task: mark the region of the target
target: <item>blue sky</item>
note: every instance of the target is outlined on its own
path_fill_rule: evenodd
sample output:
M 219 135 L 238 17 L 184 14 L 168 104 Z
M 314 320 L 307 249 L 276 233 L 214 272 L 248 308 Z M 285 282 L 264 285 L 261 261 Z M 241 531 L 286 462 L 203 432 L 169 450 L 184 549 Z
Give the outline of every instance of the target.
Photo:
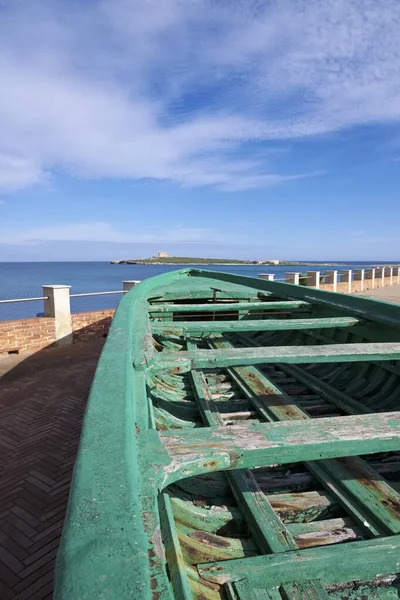
M 83 2 L 76 0 L 0 0 L 0 260 L 103 260 L 151 255 L 162 249 L 180 255 L 257 258 L 400 261 L 400 189 L 400 3 L 396 0 L 278 0 L 90 0 Z

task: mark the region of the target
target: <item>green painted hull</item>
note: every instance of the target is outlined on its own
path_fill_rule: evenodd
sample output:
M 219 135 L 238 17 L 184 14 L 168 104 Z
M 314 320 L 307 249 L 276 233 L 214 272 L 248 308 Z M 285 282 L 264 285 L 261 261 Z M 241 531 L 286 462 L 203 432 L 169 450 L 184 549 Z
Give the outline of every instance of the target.
M 251 600 L 399 598 L 400 534 L 400 306 L 290 285 L 221 273 L 186 269 L 144 280 L 124 297 L 117 310 L 96 373 L 87 407 L 62 540 L 57 560 L 55 595 L 56 600 L 116 599 L 189 600 Z

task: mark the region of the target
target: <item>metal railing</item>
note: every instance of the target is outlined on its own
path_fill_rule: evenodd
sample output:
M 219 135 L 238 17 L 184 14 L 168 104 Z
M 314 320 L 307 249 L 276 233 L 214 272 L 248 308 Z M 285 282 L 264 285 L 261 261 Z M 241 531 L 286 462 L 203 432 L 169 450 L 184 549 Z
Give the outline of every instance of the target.
M 69 298 L 76 298 L 98 296 L 125 294 L 134 285 L 141 282 L 139 281 L 132 281 L 128 282 L 123 282 L 124 288 L 126 283 L 132 284 L 127 289 L 108 291 L 69 294 Z M 363 275 L 362 280 L 368 281 L 370 279 L 377 281 L 384 278 L 386 269 L 392 269 L 390 277 L 393 279 L 393 284 L 400 283 L 400 272 L 398 267 L 378 267 L 384 270 L 379 273 L 379 277 L 375 278 L 373 274 L 368 275 Z M 2 299 L 0 300 L 0 304 L 28 302 L 49 300 L 49 296 L 42 296 L 38 297 L 24 298 Z M 286 277 L 290 274 L 292 276 L 297 274 L 300 278 L 307 279 L 310 274 L 316 272 L 314 271 L 305 273 L 303 272 L 290 272 L 286 273 L 285 277 L 276 278 L 271 274 L 273 278 L 270 280 L 276 282 L 290 282 L 293 277 Z M 325 279 L 328 273 L 320 273 L 320 283 L 326 283 Z M 342 272 L 340 271 L 330 271 L 330 273 L 337 273 L 337 283 L 341 282 L 340 281 L 339 277 Z M 365 271 L 366 269 L 352 271 L 352 280 L 354 272 Z M 269 275 L 267 274 L 259 274 L 259 278 L 264 278 L 263 275 Z M 369 271 L 373 271 L 378 270 L 378 268 L 374 269 L 369 269 Z
M 43 296 L 41 297 L 26 298 L 18 299 L 4 299 L 0 300 L 0 304 L 7 303 L 27 302 L 34 301 L 48 300 L 48 296 Z
M 95 292 L 88 293 L 70 294 L 70 298 L 74 298 L 91 296 L 110 295 L 119 294 L 123 294 L 127 293 L 128 290 L 119 290 L 115 291 Z

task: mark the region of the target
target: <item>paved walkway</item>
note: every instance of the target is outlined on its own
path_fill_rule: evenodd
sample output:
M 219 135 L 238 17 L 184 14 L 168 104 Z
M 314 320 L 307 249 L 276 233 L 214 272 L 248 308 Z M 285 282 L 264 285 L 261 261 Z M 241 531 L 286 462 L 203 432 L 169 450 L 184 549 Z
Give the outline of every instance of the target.
M 362 292 L 358 292 L 353 295 L 368 297 L 378 300 L 400 304 L 400 285 L 395 285 Z
M 104 340 L 100 339 L 87 343 L 82 342 L 68 347 L 45 350 L 32 354 L 18 355 L 0 358 L 0 590 L 0 599 L 39 600 L 52 597 L 54 563 L 64 518 L 72 472 L 79 440 L 82 419 L 92 379 Z

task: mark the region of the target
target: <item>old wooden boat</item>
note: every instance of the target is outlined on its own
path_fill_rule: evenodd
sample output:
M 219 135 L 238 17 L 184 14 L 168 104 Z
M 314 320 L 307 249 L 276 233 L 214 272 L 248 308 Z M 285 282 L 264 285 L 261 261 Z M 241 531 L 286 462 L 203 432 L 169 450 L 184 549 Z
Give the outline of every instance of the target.
M 391 599 L 400 598 L 400 412 L 400 307 L 370 300 L 222 273 L 186 269 L 145 280 L 126 295 L 119 306 L 91 390 L 57 565 L 55 598 L 64 600 L 103 599 L 206 600 Z

